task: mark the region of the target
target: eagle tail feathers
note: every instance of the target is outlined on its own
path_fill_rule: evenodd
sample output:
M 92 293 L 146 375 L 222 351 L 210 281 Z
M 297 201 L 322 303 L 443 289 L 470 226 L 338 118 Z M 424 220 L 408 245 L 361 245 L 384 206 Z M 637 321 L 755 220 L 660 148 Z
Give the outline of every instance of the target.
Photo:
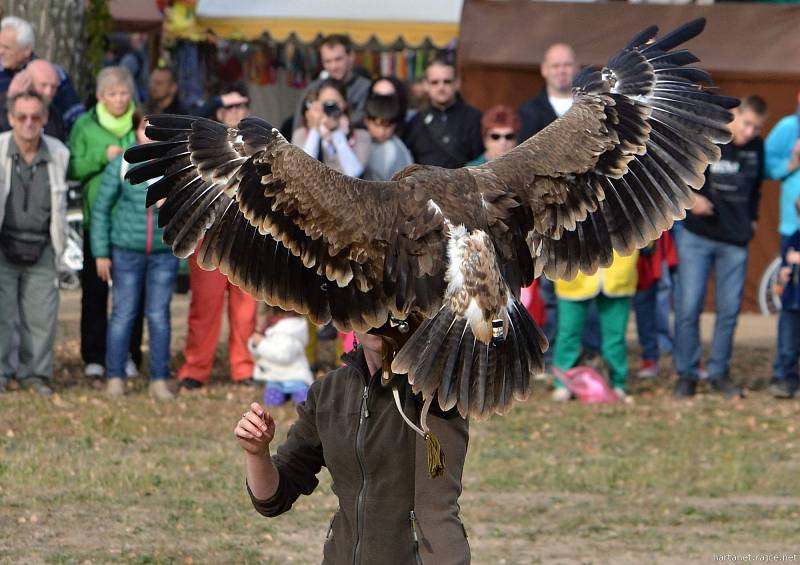
M 392 372 L 399 374 L 406 374 L 414 392 L 421 393 L 424 399 L 436 396 L 441 410 L 448 411 L 455 407 L 463 417 L 485 418 L 494 413 L 502 414 L 509 410 L 514 400 L 524 400 L 529 396 L 532 377 L 544 371 L 544 352 L 548 346 L 546 338 L 519 301 L 512 297 L 507 306 L 508 325 L 504 339 L 487 344 L 476 338 L 467 319 L 459 316 L 446 306 L 432 319 L 420 326 L 399 352 L 392 363 Z

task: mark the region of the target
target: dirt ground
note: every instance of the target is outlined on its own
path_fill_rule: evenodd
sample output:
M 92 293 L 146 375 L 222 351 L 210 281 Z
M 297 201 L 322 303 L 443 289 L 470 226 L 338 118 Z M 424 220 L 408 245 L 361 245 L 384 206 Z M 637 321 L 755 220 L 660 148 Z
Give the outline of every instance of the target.
M 799 401 L 775 402 L 763 389 L 774 353 L 775 319 L 748 314 L 741 317 L 736 339 L 733 376 L 753 389 L 748 399 L 733 402 L 702 394 L 687 403 L 671 401 L 668 359 L 662 365 L 662 374 L 654 381 L 631 380 L 632 402 L 607 406 L 550 403 L 546 384 L 537 383 L 532 398 L 505 415 L 472 425 L 461 505 L 475 564 L 709 563 L 770 553 L 800 562 L 800 500 Z M 67 292 L 62 299 L 56 382 L 60 393 L 48 401 L 17 390 L 0 397 L 0 563 L 319 563 L 326 525 L 337 504 L 325 472 L 314 495 L 300 498 L 292 512 L 275 520 L 262 520 L 249 506 L 242 488 L 241 454 L 231 440 L 232 419 L 261 392 L 228 384 L 224 362 L 215 366 L 215 384 L 202 393 L 163 406 L 147 399 L 145 379 L 134 380 L 123 402 L 109 402 L 81 376 L 78 341 L 79 293 Z M 175 367 L 185 339 L 188 296 L 177 296 L 173 303 Z M 295 415 L 288 405 L 277 412 L 283 434 Z M 703 337 L 708 340 L 714 316 L 703 316 Z M 634 368 L 638 349 L 632 324 L 630 340 Z

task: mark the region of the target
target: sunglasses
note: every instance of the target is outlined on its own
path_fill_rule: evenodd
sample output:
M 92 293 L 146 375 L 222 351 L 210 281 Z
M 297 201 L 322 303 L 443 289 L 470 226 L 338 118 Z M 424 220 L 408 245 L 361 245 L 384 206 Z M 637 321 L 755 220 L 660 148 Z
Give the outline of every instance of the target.
M 43 116 L 39 114 L 15 114 L 15 119 L 20 122 L 27 122 L 29 121 L 33 123 L 37 123 L 43 121 Z
M 511 141 L 517 138 L 515 133 L 500 134 L 498 133 L 490 133 L 489 136 L 492 140 L 497 141 L 503 139 L 507 141 Z

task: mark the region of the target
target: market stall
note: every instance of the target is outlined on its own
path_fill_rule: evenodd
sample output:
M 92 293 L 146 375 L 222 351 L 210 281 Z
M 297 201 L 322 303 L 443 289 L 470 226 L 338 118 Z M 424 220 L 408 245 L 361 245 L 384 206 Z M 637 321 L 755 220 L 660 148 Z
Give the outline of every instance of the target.
M 321 0 L 300 0 L 292 2 L 273 0 L 245 3 L 234 3 L 223 0 L 176 1 L 172 6 L 166 28 L 173 43 L 176 66 L 181 74 L 188 77 L 199 73 L 207 77 L 202 87 L 208 87 L 210 79 L 245 80 L 250 86 L 253 112 L 279 124 L 291 112 L 302 89 L 317 76 L 320 68 L 316 44 L 321 37 L 331 34 L 347 34 L 356 46 L 356 64 L 370 76 L 388 74 L 411 82 L 421 76 L 426 62 L 442 50 L 454 51 L 458 35 L 462 0 L 444 0 L 433 3 L 423 0 L 377 2 L 358 0 L 344 3 Z M 196 85 L 192 92 L 182 87 L 182 96 L 190 102 L 203 93 Z

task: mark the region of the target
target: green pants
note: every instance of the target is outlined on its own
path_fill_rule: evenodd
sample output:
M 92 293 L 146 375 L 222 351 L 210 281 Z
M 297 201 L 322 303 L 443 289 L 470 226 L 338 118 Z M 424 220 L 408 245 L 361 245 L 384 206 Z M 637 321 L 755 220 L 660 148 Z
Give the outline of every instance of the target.
M 601 329 L 601 353 L 611 370 L 611 385 L 615 388 L 624 388 L 627 380 L 628 368 L 627 352 L 625 338 L 630 308 L 630 297 L 610 297 L 600 294 L 596 298 L 582 301 L 572 301 L 558 298 L 558 325 L 554 359 L 554 365 L 561 370 L 573 369 L 581 354 L 581 340 L 589 306 L 593 299 L 597 304 Z M 556 387 L 561 388 L 565 386 L 560 380 L 556 380 Z
M 0 360 L 5 360 L 19 319 L 20 336 L 19 357 L 19 368 L 16 375 L 18 381 L 31 377 L 49 379 L 53 372 L 54 346 L 56 331 L 59 300 L 59 295 L 53 248 L 48 245 L 35 265 L 22 266 L 9 263 L 0 251 L 0 309 L 4 310 L 0 318 Z M 3 375 L 10 378 L 14 375 Z M 18 312 L 18 319 L 14 312 Z

